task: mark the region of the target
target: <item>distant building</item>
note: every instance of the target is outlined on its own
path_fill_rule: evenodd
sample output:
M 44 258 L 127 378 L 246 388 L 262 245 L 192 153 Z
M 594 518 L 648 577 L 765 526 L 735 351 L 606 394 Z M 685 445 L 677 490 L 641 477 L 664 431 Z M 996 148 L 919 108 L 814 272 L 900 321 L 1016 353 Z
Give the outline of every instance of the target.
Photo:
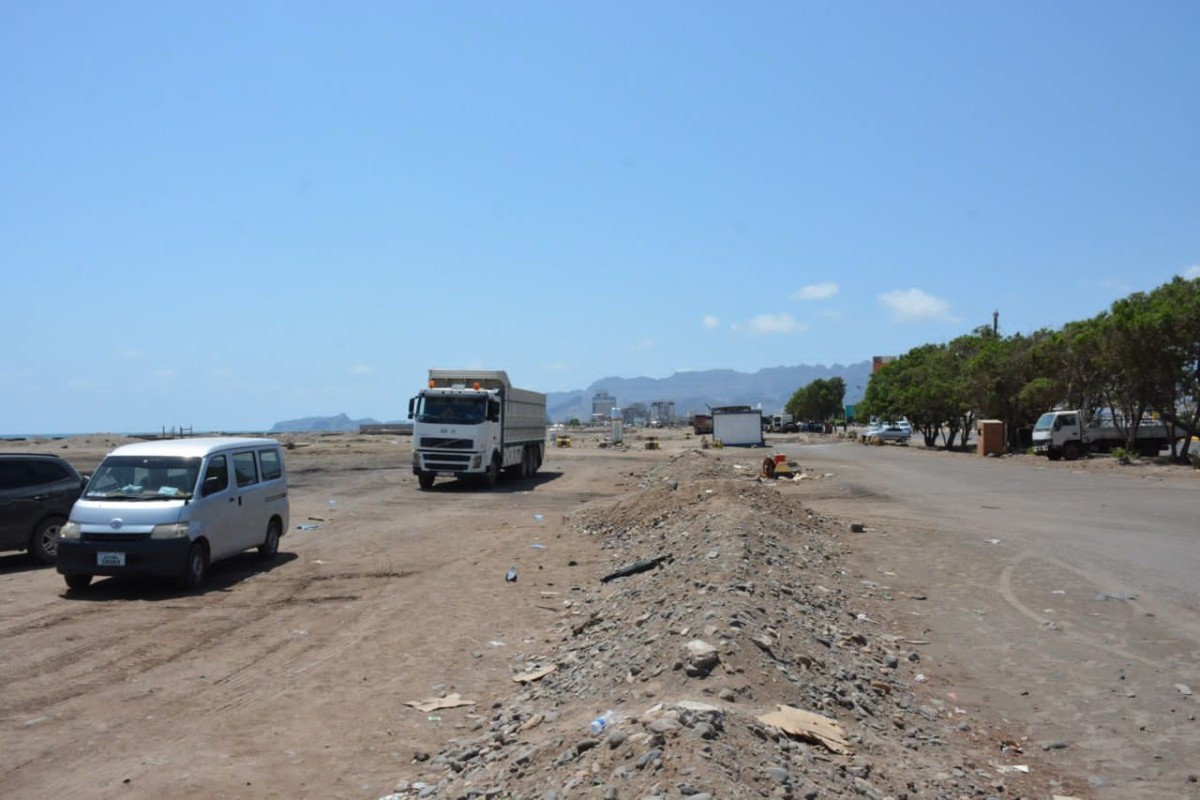
M 650 421 L 660 423 L 668 426 L 675 424 L 675 405 L 674 401 L 655 401 L 650 404 Z
M 896 356 L 874 356 L 872 359 L 872 374 L 879 372 L 886 365 L 896 360 Z
M 610 420 L 613 409 L 616 407 L 616 399 L 605 390 L 598 390 L 592 400 L 592 418 L 595 420 Z

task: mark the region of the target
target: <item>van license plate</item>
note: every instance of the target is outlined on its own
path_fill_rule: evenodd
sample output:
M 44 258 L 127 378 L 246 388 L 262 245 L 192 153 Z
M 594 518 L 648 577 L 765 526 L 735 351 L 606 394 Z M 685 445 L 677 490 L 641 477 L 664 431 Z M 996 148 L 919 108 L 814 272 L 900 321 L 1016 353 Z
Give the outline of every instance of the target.
M 97 566 L 125 566 L 125 554 L 120 552 L 97 552 Z

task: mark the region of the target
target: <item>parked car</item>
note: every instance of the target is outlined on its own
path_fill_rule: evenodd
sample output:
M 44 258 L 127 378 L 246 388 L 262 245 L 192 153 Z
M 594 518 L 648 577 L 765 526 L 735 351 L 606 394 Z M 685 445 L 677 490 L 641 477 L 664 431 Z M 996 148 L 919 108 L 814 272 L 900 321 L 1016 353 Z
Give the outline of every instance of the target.
M 906 423 L 876 423 L 866 429 L 862 435 L 862 439 L 867 442 L 875 440 L 883 442 L 892 442 L 907 445 L 911 437 L 911 427 Z
M 71 510 L 86 484 L 86 479 L 66 460 L 54 454 L 0 454 L 0 550 L 26 550 L 41 564 L 54 564 L 60 527 L 67 521 Z

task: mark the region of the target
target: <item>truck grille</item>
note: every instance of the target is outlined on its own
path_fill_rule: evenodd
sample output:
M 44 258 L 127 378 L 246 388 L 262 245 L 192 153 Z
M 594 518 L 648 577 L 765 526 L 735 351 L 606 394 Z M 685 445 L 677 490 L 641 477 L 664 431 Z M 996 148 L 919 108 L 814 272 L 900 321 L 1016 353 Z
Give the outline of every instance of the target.
M 425 454 L 424 461 L 426 468 L 437 470 L 460 470 L 467 467 L 471 458 L 470 454 L 442 453 L 436 454 Z
M 419 446 L 425 448 L 456 449 L 472 449 L 475 443 L 469 439 L 437 437 L 422 437 L 419 442 Z

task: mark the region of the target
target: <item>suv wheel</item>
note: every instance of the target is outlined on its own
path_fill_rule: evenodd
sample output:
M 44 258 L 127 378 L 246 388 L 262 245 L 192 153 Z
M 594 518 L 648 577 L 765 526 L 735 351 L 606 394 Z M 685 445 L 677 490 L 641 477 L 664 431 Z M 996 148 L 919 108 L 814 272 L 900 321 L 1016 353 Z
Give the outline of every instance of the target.
M 29 551 L 35 560 L 41 564 L 50 565 L 55 563 L 56 557 L 58 536 L 63 522 L 62 518 L 51 518 L 40 523 L 34 530 L 31 536 L 29 547 Z

